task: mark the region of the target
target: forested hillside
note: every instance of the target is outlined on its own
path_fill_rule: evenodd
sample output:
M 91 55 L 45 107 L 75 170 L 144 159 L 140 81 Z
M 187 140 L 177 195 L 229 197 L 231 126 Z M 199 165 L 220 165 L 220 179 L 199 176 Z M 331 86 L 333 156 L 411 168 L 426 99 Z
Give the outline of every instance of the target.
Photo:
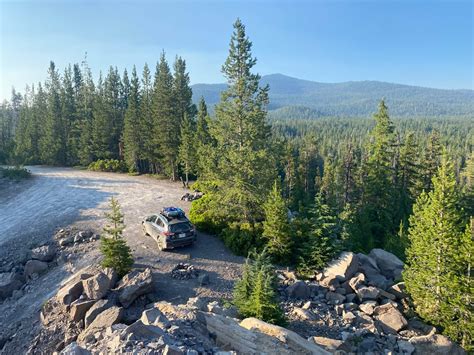
M 363 117 L 371 114 L 379 101 L 384 98 L 391 109 L 392 116 L 440 117 L 469 115 L 471 118 L 474 111 L 474 90 L 443 90 L 374 81 L 346 82 L 342 83 L 321 83 L 293 78 L 280 74 L 262 76 L 262 85 L 269 85 L 271 90 L 269 95 L 270 101 L 269 107 L 271 117 L 282 119 L 314 118 L 332 116 L 355 117 Z M 219 94 L 226 88 L 225 84 L 197 84 L 192 86 L 196 102 L 202 95 L 211 109 L 220 99 Z
M 212 86 L 205 86 L 207 100 L 199 98 L 196 105 L 192 103 L 193 92 L 184 59 L 177 57 L 171 69 L 163 52 L 153 73 L 146 64 L 140 75 L 134 68 L 121 74 L 113 66 L 95 82 L 86 62 L 69 66 L 61 73 L 51 61 L 46 82 L 30 86 L 23 95 L 14 91 L 11 102 L 4 102 L 0 109 L 0 163 L 25 164 L 80 165 L 99 170 L 123 170 L 132 173 L 155 173 L 172 179 L 197 180 L 193 187 L 205 193 L 202 198 L 193 202 L 190 217 L 199 229 L 218 235 L 232 251 L 245 255 L 254 250 L 265 250 L 275 264 L 294 266 L 300 276 L 311 277 L 342 250 L 364 251 L 383 247 L 407 261 L 406 281 L 418 313 L 469 349 L 473 339 L 472 282 L 472 245 L 474 205 L 474 127 L 472 115 L 472 92 L 435 90 L 380 83 L 319 84 L 272 75 L 264 80 L 252 70 L 256 62 L 243 23 L 235 22 L 228 57 L 221 69 L 227 81 L 220 98 Z M 281 120 L 268 121 L 268 109 L 291 103 L 315 105 L 305 115 L 306 120 L 295 120 L 290 108 Z M 325 115 L 366 116 L 359 119 L 347 117 L 312 120 L 312 109 Z M 201 96 L 200 86 L 194 86 L 194 98 Z M 215 109 L 209 114 L 207 105 L 216 103 Z M 413 117 L 391 119 L 392 115 Z

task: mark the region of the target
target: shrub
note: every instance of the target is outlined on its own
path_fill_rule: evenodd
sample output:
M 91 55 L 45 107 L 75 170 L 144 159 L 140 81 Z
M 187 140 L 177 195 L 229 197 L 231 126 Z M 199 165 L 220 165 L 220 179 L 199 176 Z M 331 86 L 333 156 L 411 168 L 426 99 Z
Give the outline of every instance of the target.
M 30 171 L 23 167 L 16 166 L 18 167 L 14 167 L 0 168 L 0 176 L 13 180 L 19 180 L 29 178 L 31 175 Z
M 106 159 L 104 160 L 98 160 L 94 162 L 93 162 L 88 166 L 88 170 L 94 171 L 111 172 L 127 172 L 128 170 L 125 162 L 120 160 L 112 159 Z
M 211 198 L 209 194 L 205 194 L 199 199 L 193 201 L 191 207 L 189 215 L 191 222 L 195 225 L 198 230 L 214 234 L 218 234 L 225 226 L 218 216 L 213 213 L 214 210 L 210 208 Z
M 247 255 L 253 249 L 262 247 L 262 241 L 261 237 L 262 233 L 262 224 L 253 224 L 247 223 L 233 222 L 223 229 L 220 235 L 224 242 L 224 244 L 236 254 L 241 255 Z
M 104 257 L 102 264 L 103 267 L 110 267 L 114 269 L 121 278 L 130 271 L 134 261 L 130 249 L 123 238 L 122 234 L 125 227 L 123 222 L 123 218 L 118 201 L 112 198 L 110 202 L 111 212 L 106 214 L 109 223 L 103 228 L 105 235 L 101 237 L 101 244 L 100 249 Z
M 271 323 L 283 325 L 285 321 L 283 313 L 278 303 L 276 281 L 274 269 L 265 250 L 259 254 L 255 252 L 250 253 L 245 263 L 242 278 L 235 284 L 233 301 L 239 312 L 244 317 L 255 317 L 264 321 Z

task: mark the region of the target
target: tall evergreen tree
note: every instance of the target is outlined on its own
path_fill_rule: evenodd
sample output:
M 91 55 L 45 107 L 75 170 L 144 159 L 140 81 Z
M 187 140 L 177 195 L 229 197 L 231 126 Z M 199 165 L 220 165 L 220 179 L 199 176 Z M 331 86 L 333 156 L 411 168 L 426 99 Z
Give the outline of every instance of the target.
M 425 320 L 453 331 L 452 322 L 459 317 L 459 300 L 464 299 L 465 288 L 459 284 L 458 280 L 465 279 L 466 265 L 472 261 L 472 257 L 462 252 L 473 242 L 468 238 L 463 238 L 464 231 L 461 211 L 457 207 L 459 199 L 459 193 L 454 173 L 454 168 L 452 162 L 444 156 L 436 176 L 433 179 L 433 188 L 429 193 L 425 191 L 421 194 L 413 208 L 413 214 L 410 218 L 409 236 L 410 244 L 407 250 L 407 265 L 404 272 L 404 278 L 408 292 L 412 297 L 418 314 Z M 465 331 L 456 326 L 458 336 Z
M 442 147 L 440 141 L 439 133 L 437 130 L 433 130 L 430 135 L 428 139 L 428 144 L 425 153 L 423 161 L 424 166 L 422 171 L 424 183 L 423 184 L 423 189 L 428 192 L 433 188 L 432 180 L 436 173 L 440 164 L 442 153 Z
M 140 126 L 141 124 L 141 110 L 140 112 L 141 100 L 140 84 L 135 67 L 134 65 L 132 72 L 132 76 L 129 95 L 127 102 L 128 107 L 125 114 L 124 132 L 123 135 L 125 160 L 130 172 L 139 172 L 139 161 L 143 145 Z
M 203 97 L 201 97 L 198 105 L 196 127 L 196 138 L 195 142 L 196 146 L 196 169 L 199 176 L 204 176 L 209 173 L 206 169 L 215 165 L 209 160 L 213 160 L 209 153 L 212 151 L 212 147 L 214 146 L 212 137 L 209 130 L 210 122 L 210 118 L 207 110 L 207 106 Z
M 195 123 L 193 119 L 185 113 L 182 123 L 180 141 L 179 152 L 179 160 L 182 166 L 182 169 L 185 175 L 185 186 L 189 186 L 189 175 L 196 171 L 196 142 Z
M 211 132 L 213 137 L 216 141 L 215 154 L 218 159 L 215 166 L 208 169 L 209 173 L 203 180 L 213 181 L 217 188 L 214 195 L 209 198 L 213 211 L 227 220 L 247 222 L 251 223 L 264 217 L 259 207 L 265 198 L 267 192 L 276 176 L 274 160 L 271 153 L 270 138 L 270 129 L 266 122 L 266 106 L 268 102 L 268 87 L 260 88 L 259 84 L 260 76 L 250 72 L 256 62 L 251 53 L 252 44 L 245 33 L 245 27 L 239 19 L 234 23 L 234 32 L 231 39 L 229 54 L 222 68 L 224 75 L 227 79 L 229 86 L 222 94 L 220 103 L 216 107 L 216 115 Z
M 396 214 L 394 206 L 398 201 L 394 187 L 395 178 L 393 169 L 395 156 L 394 148 L 396 144 L 394 130 L 394 126 L 388 114 L 388 109 L 383 100 L 379 104 L 379 110 L 374 116 L 376 124 L 370 135 L 370 140 L 367 149 L 368 154 L 367 161 L 363 169 L 366 174 L 363 184 L 362 209 L 360 219 L 363 226 L 363 232 L 360 238 L 364 238 L 363 244 L 369 249 L 376 247 L 384 247 L 389 235 L 397 231 L 399 221 L 394 218 Z
M 164 51 L 161 55 L 159 64 L 156 71 L 152 103 L 153 110 L 154 154 L 161 158 L 160 162 L 164 169 L 164 172 L 170 176 L 175 181 L 177 177 L 177 168 L 179 143 L 180 121 L 177 121 L 176 108 L 176 104 L 173 87 L 173 77 L 171 74 L 170 69 L 165 57 Z
M 142 136 L 143 146 L 140 156 L 141 169 L 139 170 L 153 172 L 154 152 L 154 144 L 155 140 L 153 135 L 155 131 L 153 121 L 153 108 L 152 104 L 153 90 L 151 75 L 148 65 L 145 63 L 143 70 L 142 77 L 141 105 L 140 106 L 141 118 L 139 126 L 140 135 Z
M 64 121 L 62 115 L 62 109 L 60 93 L 61 88 L 59 75 L 56 69 L 54 62 L 50 62 L 50 66 L 48 72 L 49 77 L 46 84 L 47 92 L 47 114 L 44 125 L 44 133 L 41 140 L 42 161 L 48 164 L 55 165 L 65 165 L 67 156 L 66 151 L 66 141 Z
M 268 254 L 272 257 L 275 262 L 286 264 L 291 263 L 292 249 L 293 245 L 292 234 L 288 218 L 288 209 L 285 201 L 281 195 L 281 191 L 276 181 L 273 188 L 270 192 L 266 201 L 263 207 L 265 214 L 265 219 L 263 223 L 263 236 L 267 242 L 267 247 Z

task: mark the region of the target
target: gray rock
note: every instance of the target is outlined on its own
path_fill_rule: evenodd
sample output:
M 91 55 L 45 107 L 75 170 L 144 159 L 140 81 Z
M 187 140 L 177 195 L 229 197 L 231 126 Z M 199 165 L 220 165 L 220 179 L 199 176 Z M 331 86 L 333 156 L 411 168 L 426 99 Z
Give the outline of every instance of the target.
M 287 287 L 286 291 L 287 295 L 289 298 L 298 299 L 306 299 L 310 297 L 311 295 L 311 291 L 304 281 L 296 281 L 296 282 L 288 287 Z
M 93 300 L 97 300 L 102 298 L 106 295 L 109 290 L 110 286 L 110 281 L 108 277 L 104 273 L 100 272 L 99 273 L 83 281 L 83 288 L 84 292 L 89 299 Z
M 350 312 L 344 312 L 343 317 L 343 322 L 347 323 L 351 323 L 355 321 L 357 317 L 355 316 L 353 312 L 349 311 Z
M 408 323 L 407 322 L 403 315 L 399 312 L 397 308 L 390 304 L 385 304 L 387 305 L 382 305 L 375 308 L 374 311 L 375 319 L 378 320 L 383 330 L 387 333 L 396 333 L 406 327 Z
M 119 296 L 119 300 L 122 305 L 126 308 L 128 308 L 136 298 L 149 292 L 153 291 L 153 287 L 152 276 L 150 268 L 147 268 L 143 271 L 133 271 L 123 277 L 118 286 Z
M 382 289 L 379 288 L 379 297 L 381 298 L 385 298 L 394 301 L 396 298 L 396 296 L 391 293 L 387 292 Z
M 48 262 L 52 261 L 55 257 L 56 253 L 56 247 L 52 245 L 47 245 L 40 247 L 36 248 L 31 251 L 31 255 L 32 259 L 40 260 L 41 261 Z
M 446 337 L 442 335 L 436 334 L 429 334 L 431 335 L 414 337 L 408 341 L 414 346 L 416 354 L 445 355 L 443 354 L 456 355 L 463 355 L 467 353 L 464 350 L 456 344 L 451 341 Z
M 184 352 L 178 348 L 174 346 L 167 344 L 164 349 L 163 351 L 163 355 L 184 355 Z
M 98 315 L 94 320 L 78 337 L 78 343 L 81 344 L 83 343 L 92 336 L 96 333 L 105 329 L 111 326 L 120 322 L 122 318 L 123 310 L 124 309 L 114 306 L 107 309 Z
M 70 306 L 70 312 L 69 312 L 71 320 L 75 322 L 78 322 L 84 319 L 85 316 L 87 311 L 94 305 L 95 301 L 91 300 L 77 300 L 73 302 L 72 302 Z
M 404 354 L 411 355 L 415 350 L 415 346 L 411 343 L 408 341 L 399 339 L 397 343 L 399 351 L 399 353 Z
M 113 301 L 104 299 L 105 300 L 99 300 L 95 302 L 92 306 L 86 313 L 84 319 L 86 329 L 94 320 L 97 316 L 105 310 L 115 305 Z
M 349 285 L 355 292 L 360 288 L 364 286 L 365 286 L 365 275 L 361 273 L 359 273 L 349 280 Z
M 320 281 L 320 285 L 325 287 L 328 288 L 336 289 L 340 284 L 340 279 L 335 275 L 329 275 L 325 277 L 323 277 Z
M 355 293 L 349 293 L 351 294 L 346 294 L 346 302 L 354 302 L 357 296 Z
M 9 297 L 12 295 L 14 291 L 19 289 L 24 285 L 24 280 L 21 274 L 17 272 L 8 272 L 6 273 L 0 273 L 0 301 Z
M 393 254 L 382 249 L 372 249 L 368 256 L 372 257 L 375 260 L 382 274 L 387 277 L 396 280 L 400 278 L 404 265 L 402 261 L 397 257 Z
M 292 311 L 292 314 L 296 317 L 302 320 L 312 320 L 316 319 L 316 317 L 314 313 L 309 310 L 303 309 L 298 307 L 294 307 Z
M 379 294 L 379 290 L 375 287 L 371 286 L 366 286 L 368 287 L 360 287 L 356 292 L 357 295 L 360 301 L 362 302 L 366 300 L 374 300 L 378 298 Z
M 323 273 L 327 276 L 331 275 L 336 276 L 340 276 L 346 280 L 350 279 L 357 271 L 359 266 L 358 256 L 351 252 L 343 252 L 340 256 L 328 264 L 328 266 L 324 269 Z
M 48 264 L 45 262 L 38 260 L 30 260 L 25 264 L 24 273 L 25 277 L 28 281 L 28 279 L 33 279 L 33 274 L 39 275 L 44 272 L 48 269 Z
M 109 281 L 109 288 L 112 289 L 114 288 L 116 284 L 118 279 L 118 275 L 116 271 L 111 268 L 105 268 L 101 271 L 108 277 Z
M 207 311 L 207 308 L 208 302 L 206 301 L 202 298 L 198 297 L 193 297 L 195 298 L 189 298 L 187 302 L 187 306 L 191 308 L 195 308 L 202 311 Z
M 70 278 L 60 289 L 57 294 L 56 297 L 60 304 L 67 306 L 71 304 L 71 303 L 79 298 L 83 292 L 83 288 L 82 281 L 92 276 L 91 272 L 85 272 L 81 270 Z
M 343 303 L 346 298 L 345 296 L 338 293 L 332 292 L 331 291 L 326 293 L 326 300 L 331 304 L 339 304 Z
M 157 326 L 163 329 L 165 329 L 170 327 L 170 323 L 167 317 L 159 310 L 155 308 L 153 308 L 144 311 L 140 319 L 143 324 Z
M 122 332 L 122 336 L 128 340 L 142 341 L 147 340 L 145 341 L 150 341 L 165 335 L 164 331 L 159 327 L 155 325 L 148 325 L 144 324 L 141 320 L 137 320 L 137 321 L 129 326 Z
M 79 346 L 76 342 L 72 342 L 63 349 L 60 353 L 62 355 L 89 355 L 92 353 L 89 351 Z
M 315 344 L 321 346 L 330 351 L 336 351 L 343 343 L 343 341 L 335 339 L 324 337 L 312 336 L 309 340 L 313 341 Z
M 363 312 L 368 315 L 372 315 L 374 312 L 375 307 L 379 306 L 377 305 L 379 304 L 375 301 L 366 301 L 359 305 L 359 309 Z

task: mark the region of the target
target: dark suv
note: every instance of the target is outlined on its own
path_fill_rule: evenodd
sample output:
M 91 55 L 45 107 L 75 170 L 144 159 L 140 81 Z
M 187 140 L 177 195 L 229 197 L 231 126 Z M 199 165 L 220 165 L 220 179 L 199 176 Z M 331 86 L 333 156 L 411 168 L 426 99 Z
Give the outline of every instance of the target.
M 168 217 L 160 213 L 146 217 L 142 222 L 142 227 L 145 234 L 151 236 L 157 243 L 160 250 L 172 249 L 178 247 L 193 244 L 196 239 L 196 232 L 194 227 L 188 219 L 184 215 L 184 214 L 177 217 Z

